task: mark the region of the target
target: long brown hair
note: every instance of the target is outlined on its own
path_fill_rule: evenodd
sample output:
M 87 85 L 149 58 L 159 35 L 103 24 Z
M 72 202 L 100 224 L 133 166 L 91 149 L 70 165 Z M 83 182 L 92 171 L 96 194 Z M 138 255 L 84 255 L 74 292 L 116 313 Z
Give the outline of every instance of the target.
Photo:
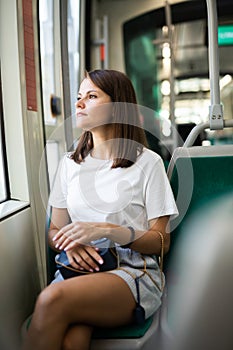
M 112 168 L 123 167 L 128 167 L 135 163 L 137 156 L 142 152 L 143 146 L 147 146 L 147 143 L 145 133 L 140 124 L 139 112 L 134 88 L 129 78 L 124 74 L 115 70 L 95 70 L 90 72 L 85 72 L 85 77 L 91 80 L 94 84 L 108 95 L 109 95 L 113 104 L 113 115 L 111 123 L 112 127 L 112 138 L 114 142 L 114 147 L 112 147 L 112 155 L 113 161 Z M 94 145 L 91 131 L 83 131 L 79 139 L 77 148 L 71 156 L 74 161 L 80 164 L 90 152 Z

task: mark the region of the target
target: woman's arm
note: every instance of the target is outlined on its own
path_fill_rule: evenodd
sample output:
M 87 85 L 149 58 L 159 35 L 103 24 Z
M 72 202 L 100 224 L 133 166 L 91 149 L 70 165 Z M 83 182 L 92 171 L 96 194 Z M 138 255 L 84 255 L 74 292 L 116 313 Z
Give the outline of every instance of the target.
M 150 220 L 149 225 L 149 230 L 142 236 L 136 240 L 131 244 L 131 248 L 137 251 L 137 250 L 144 254 L 155 254 L 157 255 L 161 253 L 161 238 L 159 232 L 163 235 L 164 245 L 164 255 L 168 252 L 170 244 L 170 239 L 169 220 L 169 216 L 164 216 L 156 219 Z
M 125 232 L 125 237 L 129 240 L 124 244 L 130 244 L 130 248 L 143 254 L 154 254 L 158 255 L 161 251 L 161 237 L 158 231 L 163 235 L 164 243 L 164 253 L 168 253 L 170 242 L 170 237 L 168 221 L 169 221 L 169 216 L 164 216 L 156 219 L 150 220 L 149 225 L 149 231 L 135 231 L 135 238 L 132 243 L 129 241 L 131 237 L 131 232 L 127 227 L 123 228 L 119 226 L 111 228 L 109 236 L 111 236 L 111 239 L 121 244 L 121 236 L 123 240 L 123 229 Z
M 55 247 L 55 242 L 53 241 L 53 237 L 65 226 L 70 223 L 70 218 L 68 212 L 66 208 L 52 208 L 51 220 L 49 229 L 48 238 L 48 243 L 51 248 L 55 250 L 59 250 Z
M 138 251 L 144 254 L 160 254 L 161 250 L 161 239 L 159 232 L 163 235 L 164 241 L 164 254 L 169 250 L 170 238 L 168 224 L 169 216 L 164 216 L 159 218 L 151 220 L 149 223 L 149 229 L 145 231 L 136 230 L 134 238 L 132 240 L 132 230 L 125 226 L 121 226 L 109 223 L 79 222 L 72 223 L 62 228 L 53 238 L 56 248 L 69 250 L 80 244 L 87 244 L 94 240 L 104 237 L 108 238 L 117 243 L 123 246 L 129 243 L 131 249 Z
M 73 248 L 68 251 L 67 254 L 69 262 L 74 268 L 87 270 L 92 271 L 96 270 L 97 272 L 99 269 L 99 264 L 103 264 L 103 260 L 94 247 L 89 246 L 85 246 L 81 244 L 76 244 Z M 71 220 L 67 210 L 68 209 L 52 208 L 51 222 L 50 225 L 48 237 L 48 243 L 51 248 L 59 252 L 62 250 L 61 247 L 57 247 L 57 242 L 53 240 L 54 236 L 61 230 L 69 224 Z

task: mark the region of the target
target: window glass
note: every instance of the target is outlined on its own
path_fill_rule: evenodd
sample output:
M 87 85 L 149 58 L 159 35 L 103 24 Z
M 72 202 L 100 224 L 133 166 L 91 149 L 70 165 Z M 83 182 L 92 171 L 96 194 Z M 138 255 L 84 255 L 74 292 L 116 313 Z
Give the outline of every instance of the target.
M 0 203 L 5 200 L 7 199 L 6 178 L 5 180 L 5 170 L 6 164 L 4 164 L 3 151 L 4 143 L 3 134 L 4 136 L 3 123 L 3 117 L 2 112 L 3 114 L 2 103 L 2 98 L 1 83 L 0 85 Z
M 0 135 L 0 202 L 6 200 L 7 196 L 6 188 L 6 184 L 4 170 L 4 166 L 2 150 L 2 141 L 1 132 Z
M 75 120 L 76 122 L 75 113 L 75 103 L 77 96 L 77 91 L 79 83 L 79 43 L 80 13 L 80 1 L 74 0 L 69 0 L 68 5 L 68 42 L 69 64 L 70 90 L 71 109 L 73 125 L 75 128 Z
M 41 64 L 42 90 L 43 100 L 44 116 L 44 120 L 46 125 L 56 124 L 56 119 L 52 116 L 51 112 L 50 103 L 50 99 L 51 95 L 55 94 L 55 83 L 54 60 L 54 36 L 53 13 L 53 0 L 40 0 L 39 5 L 40 31 L 40 42 Z
M 39 0 L 40 45 L 41 63 L 41 72 L 44 118 L 46 142 L 46 151 L 50 189 L 52 186 L 59 160 L 64 153 L 70 148 L 67 146 L 73 143 L 73 139 L 77 139 L 79 132 L 76 127 L 75 107 L 75 103 L 77 96 L 77 90 L 79 82 L 79 55 L 80 1 L 76 0 L 67 0 L 67 14 L 64 9 L 61 2 L 56 0 Z M 61 34 L 61 30 L 67 29 L 67 49 L 68 65 L 62 61 L 64 52 L 62 52 L 62 40 L 64 40 Z M 52 95 L 56 96 L 53 103 L 58 102 L 58 107 L 60 104 L 60 114 L 59 111 L 52 116 L 50 101 Z M 66 80 L 62 81 L 63 74 L 60 72 L 65 69 L 70 70 L 65 73 Z M 67 23 L 67 28 L 62 28 L 63 23 Z M 66 138 L 71 136 L 72 140 Z M 64 20 L 63 16 L 68 16 Z M 68 105 L 69 112 L 66 110 Z M 65 85 L 65 93 L 63 90 Z M 69 129 L 70 133 L 66 132 Z

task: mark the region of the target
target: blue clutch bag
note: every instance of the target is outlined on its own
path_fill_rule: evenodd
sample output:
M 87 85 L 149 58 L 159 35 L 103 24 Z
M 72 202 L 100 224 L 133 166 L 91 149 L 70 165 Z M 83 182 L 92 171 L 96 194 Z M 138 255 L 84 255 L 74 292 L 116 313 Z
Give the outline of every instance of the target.
M 92 273 L 97 273 L 97 271 L 93 272 L 91 272 L 87 270 L 80 270 L 76 269 L 69 264 L 69 261 L 67 255 L 65 251 L 63 251 L 58 255 L 56 256 L 55 260 L 57 267 L 60 271 L 64 279 L 75 277 Z M 101 255 L 104 262 L 103 264 L 98 264 L 99 268 L 98 272 L 109 271 L 117 268 L 118 263 L 116 249 L 111 247 L 112 248 L 100 248 L 98 252 Z

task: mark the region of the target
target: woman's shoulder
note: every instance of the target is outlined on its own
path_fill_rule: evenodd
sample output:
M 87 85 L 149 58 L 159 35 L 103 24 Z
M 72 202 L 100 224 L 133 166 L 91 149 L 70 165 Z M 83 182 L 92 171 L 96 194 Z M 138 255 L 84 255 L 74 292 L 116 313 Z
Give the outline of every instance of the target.
M 72 152 L 66 152 L 62 154 L 60 158 L 60 163 L 68 163 L 72 160 L 71 156 L 72 158 Z
M 141 154 L 140 155 L 138 159 L 139 161 L 144 162 L 153 162 L 151 163 L 157 162 L 162 160 L 160 155 L 153 151 L 145 147 L 144 147 Z
M 63 154 L 60 159 L 60 166 L 67 168 L 73 167 L 76 164 L 77 166 L 77 163 L 75 163 L 75 162 L 72 157 L 73 152 L 67 152 L 63 153 Z

